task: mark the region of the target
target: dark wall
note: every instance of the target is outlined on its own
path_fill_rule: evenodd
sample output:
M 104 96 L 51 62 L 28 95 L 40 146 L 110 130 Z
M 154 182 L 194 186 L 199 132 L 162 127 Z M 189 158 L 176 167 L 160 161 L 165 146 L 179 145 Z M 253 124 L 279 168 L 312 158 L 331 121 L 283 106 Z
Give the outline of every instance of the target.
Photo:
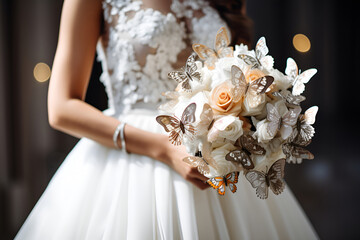
M 284 72 L 287 56 L 295 59 L 300 69 L 317 68 L 318 72 L 306 86 L 305 94 L 307 98 L 303 105 L 304 109 L 317 104 L 320 108 L 315 125 L 316 135 L 309 149 L 315 154 L 315 159 L 299 165 L 287 165 L 285 178 L 289 186 L 298 199 L 322 239 L 352 239 L 360 236 L 356 230 L 359 196 L 358 192 L 360 163 L 357 150 L 359 129 L 356 119 L 359 87 L 357 73 L 359 46 L 359 40 L 354 1 L 296 0 L 248 0 L 248 13 L 254 22 L 255 40 L 264 35 L 277 69 Z M 48 125 L 46 103 L 48 82 L 41 83 L 35 82 L 32 71 L 36 63 L 45 62 L 51 67 L 56 47 L 62 2 L 58 0 L 9 1 L 0 0 L 0 235 L 0 239 L 12 239 L 38 199 L 61 162 L 78 140 L 52 129 Z M 86 100 L 102 110 L 106 107 L 106 97 L 102 86 L 98 79 L 101 69 L 100 65 L 96 61 Z M 299 53 L 292 47 L 292 37 L 297 33 L 303 33 L 310 38 L 312 46 L 308 53 Z

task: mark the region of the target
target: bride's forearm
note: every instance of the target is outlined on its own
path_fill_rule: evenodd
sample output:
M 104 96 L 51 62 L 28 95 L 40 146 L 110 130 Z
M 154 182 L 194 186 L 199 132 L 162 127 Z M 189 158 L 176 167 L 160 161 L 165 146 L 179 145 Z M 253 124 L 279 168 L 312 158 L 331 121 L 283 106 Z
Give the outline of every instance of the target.
M 79 138 L 84 137 L 94 140 L 108 147 L 114 148 L 113 135 L 116 128 L 120 122 L 116 119 L 105 115 L 97 109 L 79 99 L 71 99 L 67 100 L 64 100 L 61 104 L 49 106 L 49 123 L 54 128 Z M 126 148 L 128 152 L 147 156 L 161 161 L 167 164 L 169 159 L 166 157 L 168 149 L 168 140 L 166 135 L 156 134 L 139 129 L 127 124 L 124 130 L 125 134 Z M 120 138 L 118 138 L 118 145 L 121 146 Z

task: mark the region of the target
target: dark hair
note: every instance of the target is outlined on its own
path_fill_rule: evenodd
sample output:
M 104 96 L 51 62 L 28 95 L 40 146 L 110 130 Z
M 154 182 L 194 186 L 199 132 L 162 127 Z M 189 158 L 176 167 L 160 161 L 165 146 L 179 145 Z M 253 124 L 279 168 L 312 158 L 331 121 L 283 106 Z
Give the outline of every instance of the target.
M 211 6 L 216 9 L 219 13 L 221 17 L 227 24 L 230 29 L 232 38 L 230 39 L 232 40 L 231 45 L 243 43 L 250 47 L 252 43 L 253 39 L 253 23 L 251 19 L 246 15 L 246 0 L 208 0 Z

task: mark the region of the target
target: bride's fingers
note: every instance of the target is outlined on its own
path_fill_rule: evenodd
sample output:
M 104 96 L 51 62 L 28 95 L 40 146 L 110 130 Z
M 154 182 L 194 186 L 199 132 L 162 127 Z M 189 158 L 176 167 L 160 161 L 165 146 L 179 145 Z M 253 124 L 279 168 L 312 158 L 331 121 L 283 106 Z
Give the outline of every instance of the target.
M 196 167 L 192 167 L 190 171 L 189 176 L 191 176 L 193 178 L 198 179 L 204 182 L 208 180 L 208 178 L 203 175 L 198 171 Z
M 209 185 L 207 183 L 195 178 L 191 178 L 193 179 L 190 179 L 191 184 L 192 183 L 197 187 L 202 190 L 203 190 L 209 187 Z

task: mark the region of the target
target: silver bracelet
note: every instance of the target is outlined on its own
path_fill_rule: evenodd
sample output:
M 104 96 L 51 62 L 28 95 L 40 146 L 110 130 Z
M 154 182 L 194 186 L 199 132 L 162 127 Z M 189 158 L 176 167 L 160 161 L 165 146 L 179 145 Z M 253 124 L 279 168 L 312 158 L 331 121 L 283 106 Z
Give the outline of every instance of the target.
M 124 130 L 125 122 L 121 122 L 116 128 L 113 135 L 113 140 L 115 148 L 124 150 L 125 151 L 126 151 L 125 147 L 126 148 L 124 136 Z M 121 148 L 118 144 L 118 137 L 120 133 Z
M 126 124 L 125 122 L 121 125 L 120 130 L 121 147 L 122 151 L 127 152 L 126 149 L 126 144 L 124 134 L 124 128 Z

